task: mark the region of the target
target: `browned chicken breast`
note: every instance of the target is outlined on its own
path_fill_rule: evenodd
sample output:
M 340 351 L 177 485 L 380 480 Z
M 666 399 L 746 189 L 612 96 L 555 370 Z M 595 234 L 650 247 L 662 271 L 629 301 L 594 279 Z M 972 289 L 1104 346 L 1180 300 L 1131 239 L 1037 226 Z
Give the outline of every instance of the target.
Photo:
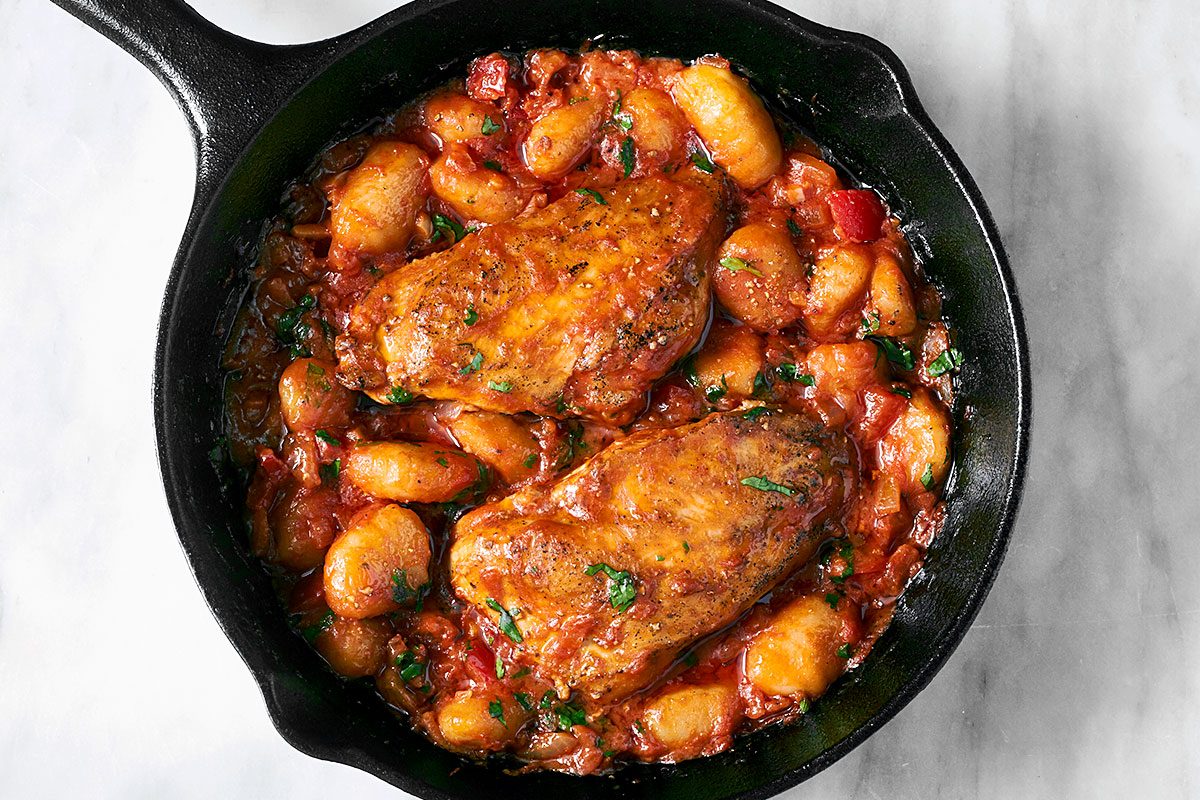
M 824 533 L 822 523 L 854 492 L 852 450 L 844 436 L 824 428 L 817 420 L 795 413 L 739 411 L 712 414 L 699 422 L 674 429 L 645 431 L 613 444 L 553 486 L 534 486 L 467 514 L 456 526 L 450 561 L 454 589 L 500 634 L 518 643 L 518 658 L 563 696 L 575 690 L 589 708 L 615 702 L 650 683 L 694 641 L 729 624 L 813 552 Z
M 382 279 L 353 311 L 349 329 L 337 342 L 341 381 L 384 402 L 420 395 L 432 398 L 461 400 L 486 410 L 508 413 L 531 411 L 550 416 L 579 416 L 619 424 L 627 422 L 640 410 L 644 392 L 699 341 L 710 312 L 710 262 L 726 226 L 721 187 L 711 176 L 684 181 L 654 176 L 621 182 L 614 188 L 573 192 L 536 213 L 477 231 L 450 249 L 411 263 Z

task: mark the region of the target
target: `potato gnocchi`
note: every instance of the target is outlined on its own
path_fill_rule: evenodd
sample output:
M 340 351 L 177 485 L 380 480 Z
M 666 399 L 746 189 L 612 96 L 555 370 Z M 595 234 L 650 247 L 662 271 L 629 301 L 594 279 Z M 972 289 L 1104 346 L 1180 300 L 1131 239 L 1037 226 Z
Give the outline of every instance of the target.
M 828 687 L 865 659 L 944 519 L 942 495 L 951 467 L 953 377 L 963 361 L 900 225 L 875 191 L 849 182 L 817 145 L 773 112 L 728 60 L 710 55 L 689 63 L 624 50 L 548 50 L 482 55 L 463 76 L 327 150 L 294 186 L 261 243 L 253 287 L 227 349 L 227 430 L 230 453 L 250 474 L 246 503 L 251 548 L 272 570 L 294 627 L 342 677 L 374 681 L 382 699 L 439 745 L 473 758 L 505 753 L 525 767 L 590 775 L 630 761 L 671 762 L 725 751 L 742 732 L 807 714 Z M 765 539 L 795 560 L 772 566 L 767 587 L 716 628 L 669 651 L 649 649 L 650 680 L 638 690 L 596 689 L 550 668 L 577 659 L 581 676 L 596 673 L 612 637 L 635 636 L 665 586 L 686 599 L 698 565 L 714 569 L 715 543 L 699 521 L 693 533 L 658 537 L 640 559 L 571 542 L 569 527 L 648 502 L 669 483 L 682 498 L 674 526 L 702 519 L 719 497 L 737 497 L 769 523 L 721 546 L 752 548 Z M 536 222 L 586 219 L 592 248 L 617 265 L 606 309 L 560 301 L 561 335 L 582 342 L 577 363 L 559 364 L 553 352 L 543 366 L 587 381 L 591 398 L 647 387 L 631 421 L 592 414 L 579 393 L 536 408 L 515 405 L 522 383 L 544 380 L 539 368 L 504 370 L 542 320 L 510 298 L 567 287 L 583 298 L 590 261 L 561 262 Z M 434 295 L 408 322 L 432 336 L 455 330 L 455 356 L 436 400 L 368 346 L 387 306 L 367 302 L 386 280 L 441 285 L 448 269 L 468 271 L 472 289 L 460 296 Z M 670 254 L 683 279 L 643 298 L 632 279 L 648 266 L 625 243 L 627 226 L 682 211 L 668 204 L 620 207 L 635 184 L 643 194 L 666 185 L 711 204 L 718 214 Z M 708 424 L 768 443 L 672 469 L 670 458 L 631 467 L 620 484 L 603 484 L 599 465 L 636 446 L 660 454 L 677 432 Z M 821 435 L 788 445 L 789 458 L 848 440 L 848 457 L 822 462 L 827 484 L 788 482 L 772 465 L 768 434 L 799 414 Z M 472 545 L 495 565 L 470 575 L 471 593 L 451 577 L 458 533 L 498 513 L 528 515 L 518 539 Z M 574 598 L 575 614 L 553 618 L 528 595 L 514 600 L 507 571 L 518 566 L 539 595 Z M 601 320 L 616 326 L 621 368 L 588 331 Z M 633 321 L 660 311 L 663 322 L 634 335 Z M 684 324 L 684 300 L 709 314 Z M 567 520 L 546 509 L 586 509 Z M 818 514 L 804 507 L 825 490 Z M 473 243 L 465 262 L 447 260 Z

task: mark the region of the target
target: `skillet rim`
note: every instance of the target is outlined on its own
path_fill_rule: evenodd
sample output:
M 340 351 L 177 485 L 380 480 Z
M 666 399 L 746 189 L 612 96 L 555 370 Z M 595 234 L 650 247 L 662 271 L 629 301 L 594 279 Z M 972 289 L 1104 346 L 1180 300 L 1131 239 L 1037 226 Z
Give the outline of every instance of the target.
M 892 79 L 900 101 L 899 115 L 908 118 L 949 173 L 972 211 L 971 226 L 981 230 L 1006 302 L 1004 336 L 1012 336 L 1016 387 L 1013 459 L 1007 464 L 1010 476 L 998 501 L 998 520 L 976 582 L 916 670 L 867 721 L 811 759 L 752 789 L 723 797 L 760 800 L 795 786 L 838 761 L 888 722 L 926 687 L 964 638 L 994 582 L 1013 531 L 1026 478 L 1032 418 L 1031 379 L 1027 336 L 1015 281 L 994 220 L 973 177 L 923 107 L 906 68 L 890 48 L 868 35 L 824 26 L 765 0 L 727 0 L 732 13 L 762 13 L 824 44 L 852 48 L 882 66 Z M 198 169 L 196 194 L 165 288 L 156 338 L 153 409 L 156 433 L 155 444 L 168 506 L 191 572 L 214 617 L 258 684 L 274 727 L 289 744 L 306 755 L 358 768 L 418 797 L 450 800 L 458 797 L 378 759 L 362 749 L 303 734 L 280 697 L 282 673 L 250 655 L 262 646 L 236 628 L 214 596 L 216 590 L 201 581 L 199 547 L 184 535 L 184 482 L 176 463 L 181 455 L 167 423 L 168 345 L 175 327 L 176 308 L 182 303 L 181 278 L 201 226 L 206 221 L 235 167 L 243 162 L 247 150 L 271 119 L 294 101 L 295 94 L 348 55 L 398 26 L 420 24 L 422 17 L 455 4 L 459 0 L 416 0 L 338 37 L 311 45 L 312 49 L 336 45 L 336 55 L 318 66 L 280 106 L 267 114 L 244 148 L 218 174 Z

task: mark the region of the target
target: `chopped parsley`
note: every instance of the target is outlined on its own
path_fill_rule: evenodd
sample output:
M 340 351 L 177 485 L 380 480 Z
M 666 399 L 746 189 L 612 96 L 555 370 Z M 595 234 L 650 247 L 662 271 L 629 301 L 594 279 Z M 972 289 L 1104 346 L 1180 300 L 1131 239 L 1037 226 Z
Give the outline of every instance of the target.
M 839 658 L 845 659 L 849 659 L 852 653 L 852 649 L 850 643 L 845 643 L 839 647 L 836 653 Z
M 506 670 L 505 666 L 499 655 L 495 655 L 495 672 L 497 679 L 501 679 L 505 676 Z
M 465 228 L 458 222 L 452 218 L 441 214 L 435 214 L 432 221 L 435 231 L 430 241 L 436 241 L 440 238 L 445 237 L 450 243 L 455 243 L 463 238 L 466 234 Z
M 326 430 L 322 429 L 317 429 L 315 432 L 316 437 L 329 444 L 335 446 L 340 446 L 341 442 Z
M 407 404 L 412 402 L 414 398 L 413 394 L 401 386 L 393 386 L 388 393 L 384 395 L 384 399 L 393 404 L 402 405 Z
M 488 706 L 488 711 L 490 716 L 498 721 L 507 728 L 507 724 L 504 717 L 503 706 L 499 699 L 495 699 L 490 702 Z
M 315 624 L 306 626 L 300 629 L 301 636 L 311 644 L 318 636 L 332 625 L 334 619 L 334 615 L 332 611 L 327 611 Z
M 776 366 L 776 374 L 783 380 L 787 382 L 797 382 L 810 387 L 815 386 L 815 379 L 813 375 L 799 372 L 797 365 L 790 363 L 784 363 Z
M 316 296 L 311 294 L 305 294 L 294 307 L 284 312 L 279 316 L 276 326 L 276 331 L 279 337 L 286 342 L 294 339 L 296 335 L 301 316 L 316 306 Z
M 745 412 L 742 416 L 743 419 L 750 421 L 755 421 L 762 416 L 770 413 L 770 409 L 763 407 L 756 407 Z
M 401 679 L 407 682 L 424 677 L 425 667 L 425 663 L 418 661 L 415 653 L 410 650 L 406 650 L 397 657 L 394 663 L 398 670 Z
M 505 381 L 498 382 L 490 380 L 489 379 L 488 384 L 489 389 L 503 393 L 508 393 L 512 390 L 513 386 L 511 382 Z
M 880 315 L 876 312 L 871 312 L 861 318 L 861 330 L 864 335 L 868 335 L 877 332 L 880 326 Z
M 721 386 L 711 385 L 704 390 L 705 399 L 710 403 L 715 403 L 728 393 L 728 387 L 724 373 L 721 377 Z
M 690 545 L 686 540 L 682 542 L 682 546 L 685 553 L 689 553 L 691 549 Z
M 806 698 L 802 699 L 798 705 L 798 710 L 802 713 L 808 713 L 810 706 L 809 700 Z
M 934 361 L 930 363 L 926 370 L 930 377 L 938 377 L 952 371 L 958 367 L 963 363 L 963 357 L 961 352 L 954 348 L 949 348 L 941 353 Z
M 472 304 L 467 307 L 464 318 L 464 324 L 468 326 L 472 326 L 476 324 L 479 318 L 479 316 Z
M 498 625 L 501 631 L 514 642 L 519 643 L 523 643 L 523 637 L 515 622 L 513 615 L 492 597 L 487 597 L 486 602 L 487 606 L 499 614 Z
M 558 729 L 564 731 L 570 731 L 573 726 L 586 724 L 586 714 L 582 709 L 571 703 L 565 703 L 559 705 L 555 710 L 555 715 Z
M 793 219 L 789 217 L 786 224 L 790 233 L 794 236 L 799 236 L 803 235 L 803 231 Z
M 503 172 L 503 167 L 499 162 L 492 160 L 486 160 L 482 163 L 484 167 L 490 170 L 498 172 Z
M 459 375 L 466 375 L 472 372 L 478 371 L 481 367 L 485 358 L 482 353 L 476 351 L 471 360 L 467 365 L 459 370 Z
M 490 116 L 485 116 L 484 120 L 481 127 L 481 131 L 483 135 L 488 136 L 502 129 L 498 123 L 494 122 Z
M 584 431 L 582 425 L 576 420 L 572 420 L 566 423 L 566 440 L 564 444 L 564 449 L 557 462 L 557 468 L 561 469 L 570 466 L 574 461 L 579 452 L 587 448 L 587 444 L 583 440 Z
M 620 613 L 626 612 L 632 605 L 636 598 L 636 585 L 633 576 L 627 571 L 618 571 L 605 563 L 596 563 L 586 568 L 585 575 L 592 576 L 602 572 L 610 579 L 609 590 L 609 601 L 612 607 Z
M 437 463 L 444 468 L 448 468 L 449 464 L 448 460 L 444 457 L 439 457 L 436 459 L 436 463 Z
M 776 492 L 791 497 L 797 494 L 796 490 L 787 486 L 772 481 L 762 476 L 752 476 L 741 479 L 740 484 L 762 491 L 769 491 Z
M 523 461 L 522 463 L 525 468 L 532 468 L 536 464 L 538 459 L 536 453 L 530 453 Z
M 574 191 L 577 195 L 590 197 L 597 203 L 601 205 L 608 205 L 607 201 L 604 198 L 597 190 L 588 188 L 578 188 Z
M 714 172 L 715 166 L 711 160 L 701 151 L 696 151 L 691 154 L 690 160 L 697 168 L 706 173 L 710 174 Z
M 912 398 L 912 392 L 906 388 L 899 386 L 894 386 L 889 389 L 891 393 L 910 399 Z
M 913 353 L 904 343 L 885 337 L 870 335 L 863 338 L 873 342 L 885 356 L 889 362 L 905 370 L 912 370 L 916 364 Z
M 762 371 L 758 371 L 755 375 L 752 391 L 752 397 L 758 398 L 762 398 L 766 396 L 770 393 L 770 384 L 768 378 Z
M 634 143 L 631 137 L 626 137 L 622 143 L 619 150 L 619 156 L 624 172 L 624 177 L 629 178 L 636 165 L 636 156 Z
M 825 596 L 825 601 L 829 604 L 832 609 L 836 610 L 841 597 L 840 593 L 834 592 L 828 592 Z
M 527 712 L 531 712 L 534 707 L 529 693 L 519 692 L 514 693 L 514 700 Z
M 934 478 L 932 468 L 932 464 L 927 463 L 924 471 L 920 477 L 920 481 L 926 489 L 931 489 L 934 482 Z
M 762 272 L 751 266 L 746 260 L 740 258 L 729 256 L 720 258 L 719 265 L 732 272 L 745 271 L 758 277 L 763 277 Z
M 853 545 L 848 538 L 834 544 L 834 548 L 823 556 L 821 560 L 822 567 L 829 567 L 834 551 L 843 560 L 844 566 L 839 575 L 830 575 L 831 580 L 836 584 L 842 584 L 855 574 Z
M 410 585 L 407 574 L 407 570 L 401 569 L 393 572 L 391 577 L 393 601 L 402 605 L 407 603 L 411 600 L 416 600 L 416 609 L 420 610 L 423 604 L 423 600 L 431 588 L 431 584 L 427 582 L 415 588 Z
M 552 690 L 547 690 L 543 695 L 539 703 L 539 708 L 544 709 L 549 709 L 551 706 L 556 696 L 555 692 Z
M 320 466 L 318 471 L 321 479 L 327 482 L 332 482 L 337 479 L 340 473 L 340 458 L 328 463 Z
M 523 667 L 511 676 L 514 680 L 522 678 L 527 676 L 531 674 L 531 669 L 528 667 Z

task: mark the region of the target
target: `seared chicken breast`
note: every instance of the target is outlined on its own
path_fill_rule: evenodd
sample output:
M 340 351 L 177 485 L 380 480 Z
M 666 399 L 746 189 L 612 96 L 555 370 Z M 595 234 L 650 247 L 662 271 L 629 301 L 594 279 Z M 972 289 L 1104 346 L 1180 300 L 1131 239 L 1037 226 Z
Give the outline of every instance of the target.
M 572 192 L 538 212 L 470 234 L 450 249 L 405 265 L 381 280 L 352 312 L 349 329 L 337 342 L 342 382 L 385 403 L 414 395 L 462 401 L 486 410 L 507 413 L 530 411 L 557 417 L 576 416 L 617 424 L 627 423 L 641 409 L 647 388 L 699 342 L 710 313 L 710 263 L 725 228 L 723 193 L 717 179 L 702 175 L 685 181 L 659 175 L 621 182 L 613 188 Z
M 698 422 L 673 429 L 643 431 L 616 442 L 552 486 L 533 486 L 469 513 L 456 525 L 450 559 L 452 587 L 500 635 L 517 633 L 519 658 L 564 696 L 574 690 L 591 708 L 615 702 L 652 682 L 694 642 L 730 623 L 811 555 L 825 533 L 821 524 L 853 494 L 854 455 L 845 437 L 804 414 L 747 411 L 716 413 Z

